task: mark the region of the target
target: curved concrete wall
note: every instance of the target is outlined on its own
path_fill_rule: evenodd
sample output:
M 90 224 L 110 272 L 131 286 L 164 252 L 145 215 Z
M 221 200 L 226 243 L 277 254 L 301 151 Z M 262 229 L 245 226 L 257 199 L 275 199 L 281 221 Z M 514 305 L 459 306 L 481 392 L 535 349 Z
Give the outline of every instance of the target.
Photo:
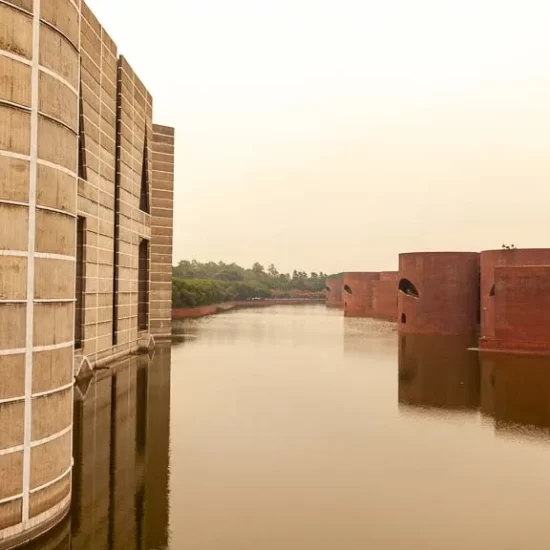
M 342 299 L 343 287 L 343 274 L 339 274 L 327 278 L 326 282 L 325 297 L 326 307 L 342 307 L 343 303 Z
M 404 333 L 435 334 L 456 334 L 473 333 L 477 330 L 479 313 L 479 254 L 466 252 L 436 252 L 432 253 L 408 253 L 399 255 L 399 284 L 413 284 L 413 291 L 407 294 L 401 290 L 398 291 L 398 316 L 399 330 Z
M 373 315 L 373 309 L 374 305 L 373 296 L 373 282 L 379 279 L 381 273 L 375 272 L 345 272 L 343 275 L 343 288 L 342 297 L 344 304 L 344 315 L 348 317 L 368 317 Z
M 500 267 L 523 266 L 531 266 L 550 265 L 550 249 L 526 249 L 504 250 L 499 250 L 481 251 L 480 258 L 481 279 L 480 290 L 481 320 L 481 325 L 480 336 L 483 338 L 495 338 L 495 332 L 495 268 Z
M 71 486 L 72 441 L 73 319 L 74 310 L 79 56 L 79 9 L 73 0 L 13 0 L 0 2 L 0 184 L 0 323 L 0 480 L 0 547 L 24 540 L 62 517 L 69 505 Z

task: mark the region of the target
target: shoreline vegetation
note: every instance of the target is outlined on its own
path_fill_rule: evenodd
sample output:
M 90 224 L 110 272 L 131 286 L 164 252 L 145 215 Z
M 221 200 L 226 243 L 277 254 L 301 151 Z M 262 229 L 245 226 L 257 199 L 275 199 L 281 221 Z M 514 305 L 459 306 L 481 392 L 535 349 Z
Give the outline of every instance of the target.
M 253 304 L 273 305 L 275 301 L 282 303 L 305 303 L 323 300 L 327 275 L 323 273 L 310 273 L 294 270 L 292 274 L 279 272 L 272 263 L 267 269 L 257 262 L 250 268 L 244 268 L 234 263 L 214 262 L 201 263 L 194 260 L 190 261 L 184 260 L 173 267 L 172 294 L 172 310 L 189 310 L 213 306 L 224 310 L 224 304 L 240 304 L 232 307 L 253 307 Z

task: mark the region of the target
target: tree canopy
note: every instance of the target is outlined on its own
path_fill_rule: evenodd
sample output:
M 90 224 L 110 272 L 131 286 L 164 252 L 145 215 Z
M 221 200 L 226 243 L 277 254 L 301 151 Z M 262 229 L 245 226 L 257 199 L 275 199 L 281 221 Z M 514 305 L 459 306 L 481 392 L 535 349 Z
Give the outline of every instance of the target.
M 274 264 L 270 264 L 267 269 L 257 261 L 249 268 L 243 268 L 235 263 L 213 262 L 202 263 L 195 260 L 182 260 L 173 269 L 173 307 L 193 307 L 234 300 L 245 300 L 255 298 L 277 298 L 306 297 L 315 298 L 322 297 L 327 275 L 321 272 L 307 273 L 303 271 L 294 270 L 292 274 L 286 273 L 280 273 Z

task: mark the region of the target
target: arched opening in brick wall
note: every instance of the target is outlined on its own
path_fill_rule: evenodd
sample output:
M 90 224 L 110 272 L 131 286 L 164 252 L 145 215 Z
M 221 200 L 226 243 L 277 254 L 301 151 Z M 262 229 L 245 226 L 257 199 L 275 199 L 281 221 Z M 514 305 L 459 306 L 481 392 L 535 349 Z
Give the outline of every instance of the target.
M 344 284 L 344 288 L 343 286 L 345 292 L 351 295 L 352 294 L 353 294 L 352 290 L 350 286 L 346 284 L 345 286 Z
M 407 321 L 406 314 L 404 313 L 401 314 L 401 320 L 400 318 L 401 324 L 406 324 Z
M 417 289 L 413 283 L 409 279 L 402 278 L 399 282 L 398 289 L 405 294 L 414 298 L 419 298 L 419 293 Z

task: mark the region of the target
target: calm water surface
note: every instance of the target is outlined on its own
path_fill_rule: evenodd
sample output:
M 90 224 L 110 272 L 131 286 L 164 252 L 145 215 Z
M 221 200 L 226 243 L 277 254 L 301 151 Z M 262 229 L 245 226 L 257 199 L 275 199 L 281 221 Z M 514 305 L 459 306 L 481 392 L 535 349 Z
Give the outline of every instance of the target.
M 106 372 L 81 389 L 76 404 L 74 503 L 70 519 L 57 530 L 49 548 L 119 550 L 127 548 L 189 550 L 448 550 L 461 549 L 535 550 L 550 549 L 550 362 L 538 359 L 504 358 L 480 360 L 465 348 L 471 343 L 463 339 L 399 338 L 392 324 L 370 320 L 343 319 L 340 312 L 314 306 L 285 306 L 267 309 L 244 310 L 183 324 L 184 340 L 169 350 L 158 349 L 153 358 L 132 358 L 112 375 Z

